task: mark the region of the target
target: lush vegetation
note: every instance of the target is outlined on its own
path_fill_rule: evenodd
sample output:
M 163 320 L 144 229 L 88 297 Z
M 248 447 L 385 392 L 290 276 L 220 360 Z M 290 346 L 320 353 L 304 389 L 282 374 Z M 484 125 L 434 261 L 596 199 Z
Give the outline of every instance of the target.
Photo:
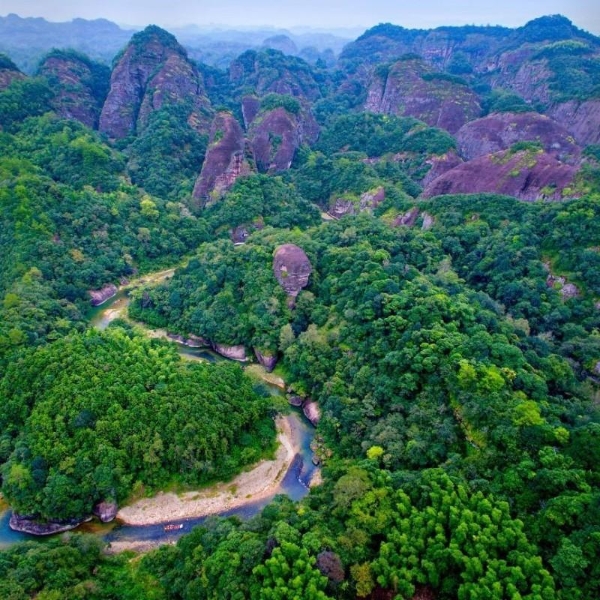
M 312 110 L 322 128 L 317 143 L 298 147 L 291 169 L 276 176 L 255 173 L 237 179 L 219 201 L 192 215 L 190 196 L 206 152 L 208 129 L 192 118 L 185 100 L 151 111 L 145 130 L 113 144 L 79 123 L 58 118 L 53 112 L 55 81 L 19 78 L 0 95 L 0 470 L 3 496 L 17 512 L 44 520 L 81 519 L 101 500 L 123 501 L 167 487 L 186 488 L 229 477 L 273 450 L 273 404 L 237 365 L 182 362 L 172 344 L 145 338 L 124 321 L 102 333 L 88 329 L 90 291 L 165 267 L 184 264 L 166 281 L 132 289 L 129 318 L 187 337 L 192 333 L 213 343 L 244 346 L 275 358 L 290 395 L 317 401 L 321 414 L 314 451 L 323 463 L 324 482 L 297 503 L 281 495 L 253 519 L 212 518 L 178 541 L 140 556 L 108 556 L 98 539 L 79 535 L 16 546 L 0 554 L 0 596 L 13 599 L 104 598 L 199 599 L 437 599 L 586 600 L 600 596 L 600 248 L 600 149 L 595 143 L 582 150 L 580 170 L 564 197 L 581 196 L 562 203 L 524 202 L 490 193 L 419 198 L 428 174 L 459 152 L 453 135 L 415 119 L 363 112 L 370 83 L 398 60 L 414 60 L 416 44 L 432 42 L 427 34 L 382 23 L 345 50 L 335 71 L 271 50 L 250 50 L 235 59 L 228 74 L 205 65 L 199 67 L 213 107 L 226 107 L 241 120 L 241 98 L 257 97 L 262 111 L 282 108 L 302 119 Z M 434 33 L 455 49 L 424 78 L 468 85 L 479 94 L 483 113 L 541 108 L 515 93 L 511 71 L 479 73 L 479 65 L 498 48 L 521 51 L 551 74 L 539 86 L 554 101 L 597 95 L 597 40 L 561 17 L 548 16 L 511 33 L 503 28 L 441 28 Z M 273 255 L 280 244 L 298 244 L 311 261 L 311 277 L 292 307 L 273 273 Z M 174 37 L 154 27 L 133 36 L 134 59 L 142 59 L 148 36 L 183 54 Z M 542 140 L 515 142 L 506 154 L 539 152 Z M 97 68 L 93 87 L 101 98 L 107 69 Z M 9 59 L 0 58 L 0 67 L 15 70 Z M 491 88 L 498 75 L 506 89 Z
M 256 462 L 269 447 L 274 435 L 273 423 L 267 414 L 268 402 L 254 393 L 251 382 L 236 364 L 209 365 L 181 360 L 172 345 L 147 341 L 116 329 L 101 334 L 94 332 L 66 337 L 50 345 L 28 353 L 10 365 L 1 382 L 0 428 L 2 432 L 2 492 L 17 512 L 47 519 L 69 520 L 90 514 L 94 504 L 104 499 L 121 502 L 134 491 L 166 485 L 174 480 L 184 485 L 196 485 L 216 479 L 229 479 L 241 465 Z

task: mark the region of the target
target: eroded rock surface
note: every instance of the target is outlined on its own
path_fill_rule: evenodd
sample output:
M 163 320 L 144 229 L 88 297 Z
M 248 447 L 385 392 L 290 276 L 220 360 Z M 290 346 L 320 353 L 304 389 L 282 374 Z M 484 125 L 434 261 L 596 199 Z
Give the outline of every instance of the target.
M 86 57 L 72 52 L 64 51 L 53 51 L 42 63 L 39 68 L 39 74 L 47 79 L 55 94 L 51 104 L 57 113 L 64 118 L 77 120 L 91 128 L 97 128 L 100 115 L 108 90 L 110 74 L 108 67 L 95 63 Z
M 201 172 L 195 184 L 193 196 L 197 208 L 217 201 L 234 184 L 238 177 L 251 174 L 250 166 L 245 156 L 245 140 L 244 133 L 240 125 L 232 114 L 228 112 L 220 112 L 216 116 L 211 126 L 209 144 Z
M 117 294 L 118 289 L 116 285 L 110 284 L 105 286 L 99 290 L 91 290 L 88 292 L 91 298 L 91 302 L 92 306 L 98 306 L 102 304 Z
M 422 59 L 415 58 L 396 62 L 385 75 L 377 74 L 370 84 L 365 106 L 365 110 L 377 113 L 416 117 L 429 125 L 445 129 L 451 133 L 458 131 L 465 123 L 478 117 L 482 111 L 477 96 L 469 87 L 451 79 L 444 78 L 433 72 Z
M 310 275 L 312 271 L 312 266 L 305 252 L 299 247 L 293 244 L 285 244 L 277 248 L 274 255 L 273 268 L 276 279 L 290 297 L 295 298 L 302 289 L 307 286 Z
M 582 102 L 574 100 L 558 104 L 550 108 L 548 112 L 551 117 L 562 124 L 573 136 L 578 143 L 583 146 L 591 144 L 600 144 L 600 99 L 593 99 Z
M 242 345 L 236 345 L 230 346 L 222 344 L 214 343 L 212 346 L 213 350 L 219 354 L 227 358 L 241 362 L 247 361 L 247 357 L 245 347 Z
M 54 521 L 48 521 L 42 522 L 31 516 L 23 516 L 13 512 L 10 518 L 9 523 L 10 528 L 16 531 L 38 536 L 43 536 L 50 535 L 74 529 L 84 522 L 91 520 L 91 517 L 80 519 L 82 520 Z
M 208 126 L 211 116 L 210 106 L 204 92 L 203 81 L 196 67 L 188 58 L 185 50 L 179 45 L 174 36 L 155 26 L 150 26 L 135 35 L 118 60 L 111 76 L 110 89 L 100 116 L 99 129 L 111 138 L 120 139 L 138 131 L 147 124 L 150 113 L 167 104 L 174 104 L 186 101 L 192 106 L 188 122 L 200 130 L 205 130 Z
M 504 151 L 494 154 L 480 157 L 462 164 L 447 172 L 431 182 L 424 190 L 423 197 L 428 198 L 442 194 L 495 193 L 510 195 L 525 200 L 532 201 L 540 198 L 553 200 L 562 198 L 564 189 L 570 186 L 577 172 L 577 167 L 560 162 L 555 157 L 544 152 L 521 151 L 517 152 Z
M 276 354 L 269 353 L 265 351 L 262 351 L 255 347 L 254 350 L 255 355 L 259 363 L 265 368 L 268 373 L 272 372 L 276 365 L 278 360 Z
M 461 156 L 467 161 L 475 158 L 507 149 L 517 142 L 527 141 L 539 143 L 546 152 L 555 156 L 564 162 L 578 162 L 580 155 L 580 150 L 572 136 L 567 129 L 549 117 L 534 112 L 520 113 L 510 113 L 495 113 L 466 124 L 457 132 L 456 136 Z
M 118 506 L 116 502 L 109 501 L 105 500 L 105 501 L 100 502 L 93 507 L 93 514 L 96 516 L 104 523 L 110 522 L 115 519 L 118 511 Z

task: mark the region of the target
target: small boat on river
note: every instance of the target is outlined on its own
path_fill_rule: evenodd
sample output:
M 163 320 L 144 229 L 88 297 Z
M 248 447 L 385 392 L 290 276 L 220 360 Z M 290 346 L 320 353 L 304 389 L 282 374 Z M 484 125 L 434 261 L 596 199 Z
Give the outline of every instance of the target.
M 184 524 L 168 524 L 163 527 L 165 532 L 177 531 L 183 529 Z

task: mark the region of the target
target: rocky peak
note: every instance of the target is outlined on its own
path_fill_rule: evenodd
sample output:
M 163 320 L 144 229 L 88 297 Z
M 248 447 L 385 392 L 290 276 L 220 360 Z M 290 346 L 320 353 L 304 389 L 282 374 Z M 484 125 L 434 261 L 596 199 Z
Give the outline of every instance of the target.
M 25 78 L 25 76 L 7 55 L 0 53 L 0 92 L 6 88 L 15 80 Z
M 218 113 L 213 120 L 210 131 L 209 144 L 201 172 L 195 184 L 193 192 L 196 208 L 209 204 L 219 199 L 234 183 L 238 177 L 250 174 L 251 170 L 246 157 L 245 139 L 243 129 L 231 113 L 223 111 Z
M 119 139 L 134 133 L 146 125 L 150 113 L 166 104 L 189 103 L 193 117 L 189 121 L 196 124 L 199 129 L 207 127 L 210 120 L 210 112 L 209 103 L 205 95 L 203 81 L 195 65 L 188 59 L 186 51 L 179 45 L 174 36 L 155 26 L 150 26 L 143 31 L 135 34 L 118 59 L 112 73 L 109 92 L 101 114 L 99 129 L 110 137 Z
M 320 89 L 313 76 L 310 66 L 299 57 L 287 56 L 277 50 L 267 49 L 259 51 L 249 50 L 245 52 L 232 62 L 229 69 L 230 81 L 238 89 L 253 89 L 256 95 L 263 96 L 269 93 L 273 93 L 305 99 L 312 102 L 320 98 Z
M 275 277 L 288 295 L 290 299 L 290 305 L 293 306 L 295 298 L 302 289 L 307 286 L 309 277 L 312 271 L 312 266 L 304 250 L 296 245 L 292 244 L 285 244 L 278 247 L 274 253 L 273 268 Z
M 386 71 L 381 69 L 377 69 L 369 86 L 365 109 L 371 112 L 415 117 L 430 125 L 445 129 L 454 134 L 463 124 L 481 115 L 481 108 L 476 94 L 459 78 L 441 73 L 436 73 L 419 57 L 410 56 L 405 59 L 398 61 Z
M 45 58 L 39 66 L 39 75 L 46 78 L 55 95 L 52 101 L 52 105 L 57 114 L 64 118 L 77 120 L 91 128 L 97 128 L 100 115 L 108 90 L 110 75 L 109 67 L 93 61 L 86 56 L 75 51 L 53 50 Z

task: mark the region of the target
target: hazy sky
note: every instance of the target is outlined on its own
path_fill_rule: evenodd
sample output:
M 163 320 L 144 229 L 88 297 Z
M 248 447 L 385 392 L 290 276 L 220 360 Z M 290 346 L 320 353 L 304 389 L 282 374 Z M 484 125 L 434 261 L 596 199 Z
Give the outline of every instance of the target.
M 519 26 L 531 19 L 543 15 L 559 13 L 569 17 L 577 26 L 600 35 L 600 0 L 352 0 L 111 0 L 0 0 L 0 16 L 13 12 L 23 16 L 40 16 L 52 21 L 68 21 L 75 17 L 90 19 L 103 17 L 123 25 L 145 25 L 152 23 L 169 28 L 190 24 L 224 24 L 238 26 L 272 25 L 286 27 L 309 25 L 315 27 L 358 27 L 364 29 L 381 22 L 390 22 L 407 27 L 429 28 L 441 25 L 492 24 Z

